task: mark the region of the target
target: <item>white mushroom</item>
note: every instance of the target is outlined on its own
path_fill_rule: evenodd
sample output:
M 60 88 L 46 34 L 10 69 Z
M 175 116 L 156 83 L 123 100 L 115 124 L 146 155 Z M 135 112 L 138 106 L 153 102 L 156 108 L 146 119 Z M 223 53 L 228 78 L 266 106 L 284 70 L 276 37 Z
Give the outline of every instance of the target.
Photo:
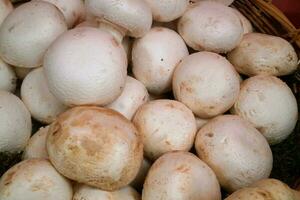
M 190 7 L 181 18 L 178 23 L 178 31 L 188 45 L 195 50 L 203 50 L 210 51 L 218 53 L 225 53 L 232 50 L 238 45 L 242 38 L 243 32 L 243 28 L 240 20 L 231 8 L 215 2 L 209 1 L 202 1 Z
M 17 8 L 5 19 L 0 28 L 0 57 L 6 62 L 14 66 L 30 68 L 39 67 L 42 63 L 43 57 L 50 44 L 62 33 L 68 29 L 63 16 L 59 10 L 53 5 L 49 3 L 41 1 L 36 1 L 34 2 L 30 2 L 23 4 Z
M 129 184 L 134 179 L 138 172 L 143 158 L 143 148 L 142 139 L 133 124 L 119 113 L 109 109 L 97 107 L 75 107 L 60 115 L 56 121 L 51 125 L 48 133 L 47 144 L 47 150 L 51 161 L 57 170 L 65 176 L 80 183 L 83 183 L 103 190 L 114 191 Z
M 163 0 L 145 0 L 149 5 L 151 7 L 153 18 L 155 21 L 164 22 L 169 22 L 181 17 L 188 7 L 189 3 L 189 0 L 167 0 L 169 1 Z
M 142 200 L 149 200 L 162 199 L 166 200 L 183 199 L 196 199 L 217 200 L 221 200 L 221 196 L 220 187 L 215 174 L 208 166 L 194 155 L 190 153 L 186 152 L 171 152 L 173 153 L 168 153 L 160 157 L 151 167 L 146 179 L 142 195 Z
M 1 0 L 0 3 L 0 26 L 4 20 L 9 14 L 13 9 L 13 6 L 10 0 Z
M 143 137 L 144 148 L 145 156 L 153 161 L 165 153 L 176 150 L 188 151 L 192 148 L 194 141 L 196 133 L 196 125 L 195 118 L 191 110 L 189 109 L 183 104 L 177 101 L 169 100 L 156 100 L 145 104 L 141 106 L 134 117 L 133 122 L 137 128 L 139 132 Z
M 18 79 L 23 80 L 28 74 L 30 72 L 36 68 L 28 68 L 18 67 L 14 67 L 14 70 L 16 75 Z
M 129 76 L 127 76 L 127 78 L 125 86 L 120 96 L 114 101 L 106 106 L 106 107 L 114 110 L 119 112 L 124 115 L 127 119 L 131 120 L 138 108 L 149 100 L 149 95 L 146 88 L 145 87 L 142 83 L 135 79 Z
M 48 85 L 51 93 L 58 99 L 66 105 L 105 105 L 115 100 L 121 93 L 125 85 L 127 70 L 127 63 L 126 54 L 121 44 L 114 39 L 110 34 L 95 28 L 86 27 L 82 27 L 68 31 L 57 39 L 48 50 L 44 59 L 44 72 L 48 81 Z
M 23 103 L 19 98 L 12 94 L 8 92 L 4 91 L 0 91 L 0 106 L 1 110 L 0 115 L 0 152 L 16 153 L 22 151 L 25 147 L 30 137 L 31 133 L 31 118 L 29 112 Z
M 64 16 L 67 24 L 69 28 L 71 28 L 75 25 L 84 20 L 85 16 L 85 8 L 83 0 L 42 0 L 48 2 L 55 5 L 62 13 Z M 36 1 L 42 1 L 40 0 L 33 0 Z
M 143 185 L 146 177 L 151 166 L 151 164 L 148 160 L 144 158 L 141 166 L 138 173 L 135 178 L 135 179 L 129 184 L 133 187 L 137 189 L 139 189 L 143 188 Z
M 295 127 L 298 117 L 297 101 L 291 90 L 284 82 L 277 78 L 272 76 L 265 76 L 261 75 L 259 76 L 255 76 L 244 81 L 241 87 L 240 94 L 232 110 L 232 113 L 236 114 L 249 121 L 265 136 L 270 144 L 278 144 L 290 135 Z
M 154 27 L 143 37 L 135 41 L 133 46 L 132 53 L 133 75 L 145 85 L 149 92 L 158 95 L 167 92 L 171 90 L 172 82 L 172 78 L 176 65 L 180 63 L 182 59 L 189 55 L 188 50 L 182 38 L 174 31 L 166 28 L 158 27 Z
M 271 174 L 273 158 L 271 150 L 266 140 L 250 123 L 236 115 L 223 115 L 210 120 L 205 126 L 201 128 L 196 137 L 195 146 L 198 156 L 212 168 L 216 174 L 221 185 L 225 189 L 230 192 L 232 192 L 241 188 L 249 186 L 260 179 L 266 178 Z
M 0 180 L 0 199 L 3 200 L 43 200 L 41 199 L 50 200 L 72 200 L 73 191 L 71 183 L 68 180 L 58 173 L 48 160 L 40 159 L 30 159 L 21 162 L 14 166 L 5 173 Z
M 232 65 L 223 57 L 217 54 L 209 52 L 199 52 L 186 57 L 177 67 L 174 73 L 173 80 L 173 92 L 176 99 L 186 105 L 199 117 L 204 119 L 213 117 L 223 113 L 230 109 L 238 97 L 240 86 L 239 76 Z
M 234 8 L 233 9 L 233 10 L 235 13 L 239 18 L 242 24 L 242 26 L 244 30 L 244 34 L 250 33 L 253 32 L 253 28 L 251 22 L 238 10 Z
M 14 92 L 16 88 L 17 82 L 17 78 L 15 73 L 12 67 L 4 62 L 0 59 L 0 90 L 4 90 L 10 92 Z
M 45 126 L 47 127 L 41 127 L 29 140 L 24 151 L 23 155 L 23 159 L 42 158 L 48 159 L 48 155 L 46 147 L 46 141 L 48 134 L 49 126 Z
M 30 72 L 25 78 L 22 83 L 21 88 L 21 96 L 22 100 L 30 112 L 33 118 L 41 122 L 48 124 L 52 123 L 58 115 L 68 108 L 60 102 L 49 90 L 46 79 L 43 72 L 43 68 L 41 67 Z
M 90 187 L 86 185 L 79 185 L 75 190 L 74 197 L 73 195 L 73 200 L 141 200 L 140 196 L 133 188 L 129 187 L 128 186 L 116 191 L 112 192 L 105 191 L 95 188 Z
M 297 68 L 298 64 L 298 60 L 297 55 L 293 47 L 289 42 L 282 38 L 275 36 L 259 33 L 249 33 L 245 34 L 241 42 L 233 51 L 228 54 L 228 58 L 230 62 L 234 65 L 238 72 L 249 76 L 260 75 L 262 74 L 267 75 L 271 75 L 278 76 L 287 75 L 293 73 Z

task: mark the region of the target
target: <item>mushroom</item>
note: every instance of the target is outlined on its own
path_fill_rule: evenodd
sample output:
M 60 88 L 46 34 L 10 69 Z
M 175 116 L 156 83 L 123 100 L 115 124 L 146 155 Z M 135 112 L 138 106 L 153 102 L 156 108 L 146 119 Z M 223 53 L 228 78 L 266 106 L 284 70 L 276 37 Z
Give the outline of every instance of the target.
M 261 75 L 252 77 L 244 81 L 241 87 L 240 94 L 231 112 L 238 115 L 250 122 L 265 136 L 270 144 L 275 144 L 279 143 L 288 137 L 292 132 L 297 122 L 298 114 L 297 101 L 290 88 L 281 80 L 273 76 L 267 76 Z
M 78 182 L 104 190 L 111 191 L 117 190 L 129 184 L 134 179 L 138 172 L 143 158 L 143 148 L 142 139 L 133 124 L 119 113 L 106 108 L 94 107 L 75 107 L 60 115 L 56 121 L 50 126 L 47 141 L 47 150 L 51 161 L 57 170 L 63 175 Z
M 298 64 L 298 60 L 297 55 L 293 47 L 289 42 L 282 38 L 275 36 L 259 33 L 249 33 L 245 34 L 240 44 L 232 51 L 228 54 L 228 58 L 230 62 L 234 65 L 238 72 L 244 74 L 248 76 L 262 75 L 268 75 L 281 76 L 290 74 L 294 72 L 297 68 Z
M 145 182 L 144 187 L 142 194 L 142 199 L 144 200 L 165 199 L 163 200 L 180 199 L 196 199 L 217 200 L 221 200 L 221 196 L 220 187 L 215 174 L 208 166 L 194 155 L 188 152 L 172 152 L 163 155 L 154 163 L 150 169 Z
M 72 185 L 68 180 L 58 173 L 48 160 L 44 159 L 30 159 L 21 162 L 11 168 L 4 174 L 0 180 L 0 200 L 15 200 L 19 199 L 26 200 L 39 200 L 43 199 L 52 200 L 71 200 L 73 195 Z
M 47 52 L 44 59 L 44 70 L 50 91 L 56 98 L 66 105 L 72 106 L 77 105 L 105 105 L 110 103 L 116 99 L 121 93 L 125 85 L 127 70 L 127 63 L 126 54 L 121 44 L 114 39 L 111 35 L 104 31 L 99 30 L 95 28 L 85 27 L 81 27 L 69 31 L 60 36 L 50 47 Z
M 188 9 L 181 18 L 178 23 L 178 31 L 188 45 L 195 50 L 199 50 L 200 51 L 204 50 L 219 53 L 225 53 L 230 51 L 236 47 L 242 39 L 243 33 L 243 28 L 241 22 L 239 18 L 232 9 L 219 3 L 214 2 L 210 1 L 202 1 L 196 4 L 195 4 Z
M 234 1 L 235 0 L 207 0 L 209 1 L 213 1 L 223 4 L 227 6 L 231 5 Z M 192 4 L 203 1 L 206 1 L 204 0 L 190 0 L 189 3 Z
M 149 95 L 146 88 L 145 87 L 142 83 L 135 79 L 129 76 L 127 76 L 127 78 L 126 83 L 121 95 L 114 101 L 106 106 L 106 107 L 114 110 L 119 112 L 123 115 L 128 119 L 131 120 L 139 107 L 145 103 L 149 100 Z
M 4 62 L 0 59 L 0 90 L 4 90 L 10 92 L 14 92 L 16 88 L 17 82 L 17 78 L 15 73 L 12 67 Z
M 22 5 L 17 8 L 5 19 L 0 28 L 0 56 L 5 62 L 14 66 L 29 68 L 37 67 L 41 65 L 45 53 L 50 44 L 62 33 L 68 29 L 63 16 L 59 10 L 52 4 L 42 1 L 35 1 L 22 4 Z
M 139 200 L 141 199 L 139 194 L 132 188 L 128 186 L 116 191 L 112 192 L 105 191 L 95 188 L 90 187 L 86 185 L 78 185 L 76 189 L 73 198 L 73 200 L 121 200 Z
M 60 102 L 49 90 L 43 71 L 43 68 L 41 67 L 30 72 L 25 78 L 22 83 L 21 88 L 21 96 L 22 100 L 30 112 L 33 118 L 43 123 L 48 124 L 52 123 L 59 114 L 65 111 L 68 108 Z
M 199 158 L 208 164 L 215 172 L 222 187 L 229 192 L 233 192 L 241 188 L 246 187 L 261 179 L 266 178 L 270 175 L 272 168 L 272 163 L 273 161 L 271 149 L 266 140 L 250 123 L 236 115 L 223 115 L 210 120 L 205 126 L 201 128 L 197 134 L 195 142 L 195 147 Z
M 172 86 L 172 78 L 176 65 L 180 63 L 182 59 L 189 55 L 188 50 L 182 38 L 173 30 L 161 27 L 153 27 L 147 34 L 141 38 L 136 40 L 133 45 L 132 54 L 132 62 L 133 66 L 132 70 L 135 77 L 145 85 L 149 92 L 158 95 L 170 91 Z
M 262 189 L 258 188 L 244 188 L 235 192 L 228 197 L 224 199 L 226 200 L 274 200 L 270 194 L 266 191 Z
M 16 75 L 18 79 L 23 80 L 28 74 L 30 72 L 35 69 L 37 68 L 28 68 L 18 67 L 14 67 L 14 70 Z
M 177 66 L 173 76 L 173 92 L 176 99 L 186 105 L 199 117 L 204 119 L 213 117 L 223 113 L 230 109 L 238 97 L 240 86 L 239 76 L 232 65 L 223 57 L 217 54 L 209 52 L 199 52 L 190 55 L 187 57 Z
M 0 153 L 18 153 L 24 149 L 30 137 L 31 133 L 31 118 L 29 112 L 21 100 L 16 96 L 6 91 L 0 91 L 0 106 L 1 110 L 0 115 Z
M 48 155 L 46 147 L 46 141 L 48 134 L 49 126 L 45 126 L 47 127 L 41 127 L 29 140 L 23 153 L 23 157 L 24 161 L 25 159 L 42 158 L 48 159 Z
M 239 18 L 242 24 L 243 30 L 244 30 L 244 34 L 251 33 L 253 32 L 253 28 L 251 23 L 240 11 L 235 8 L 233 8 L 233 10 L 235 13 Z
M 188 7 L 189 3 L 189 0 L 167 0 L 169 1 L 161 0 L 145 0 L 148 4 L 150 7 L 152 11 L 153 18 L 155 21 L 164 22 L 169 22 L 181 17 Z
M 85 8 L 83 0 L 42 0 L 48 2 L 54 5 L 61 11 L 64 16 L 66 22 L 68 26 L 68 28 L 72 28 L 75 25 L 84 20 L 85 16 Z M 40 0 L 33 0 L 36 1 L 42 1 Z
M 5 18 L 10 14 L 13 9 L 13 6 L 10 0 L 1 0 L 0 3 L 0 25 L 1 25 Z
M 143 187 L 144 182 L 149 170 L 151 166 L 150 160 L 149 162 L 146 158 L 144 158 L 141 166 L 138 173 L 135 178 L 135 179 L 129 184 L 133 187 L 137 189 L 142 189 Z
M 151 10 L 147 3 L 143 1 L 139 0 L 123 0 L 117 1 L 95 0 L 85 0 L 87 14 L 96 17 L 96 20 L 100 22 L 100 26 L 104 27 L 107 29 L 111 29 L 115 34 L 117 41 L 121 42 L 123 37 L 126 35 L 133 37 L 140 37 L 147 33 L 150 30 L 152 22 L 152 15 Z
M 144 150 L 145 156 L 151 160 L 155 160 L 156 159 L 165 153 L 176 150 L 188 151 L 192 148 L 194 141 L 196 133 L 196 125 L 195 118 L 191 110 L 189 109 L 183 104 L 177 101 L 171 100 L 156 100 L 145 104 L 140 107 L 134 117 L 133 122 L 143 137 Z

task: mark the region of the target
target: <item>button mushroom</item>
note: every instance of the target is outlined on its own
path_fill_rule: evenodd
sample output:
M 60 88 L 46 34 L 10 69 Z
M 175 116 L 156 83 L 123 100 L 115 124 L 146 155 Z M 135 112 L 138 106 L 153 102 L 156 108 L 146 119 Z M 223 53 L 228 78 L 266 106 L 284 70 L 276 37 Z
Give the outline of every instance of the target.
M 17 78 L 15 73 L 12 67 L 4 62 L 0 59 L 0 90 L 4 90 L 10 92 L 14 92 L 16 88 L 17 82 Z

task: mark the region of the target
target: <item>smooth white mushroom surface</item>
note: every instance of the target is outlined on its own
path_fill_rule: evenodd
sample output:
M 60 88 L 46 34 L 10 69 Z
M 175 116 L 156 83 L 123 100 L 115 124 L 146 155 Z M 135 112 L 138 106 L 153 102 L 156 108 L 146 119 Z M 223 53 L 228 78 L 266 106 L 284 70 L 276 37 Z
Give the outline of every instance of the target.
M 16 75 L 18 79 L 23 80 L 28 74 L 30 72 L 36 68 L 28 68 L 18 67 L 14 67 L 14 70 Z
M 135 178 L 135 179 L 129 184 L 133 187 L 137 189 L 141 189 L 142 188 L 146 177 L 150 168 L 152 163 L 145 158 L 144 158 L 141 166 L 138 173 Z
M 153 20 L 161 22 L 169 22 L 181 17 L 188 7 L 189 3 L 189 0 L 145 0 L 149 5 L 151 7 L 153 18 Z
M 154 27 L 144 36 L 142 38 L 135 40 L 132 50 L 132 62 L 133 66 L 132 70 L 135 77 L 145 85 L 149 92 L 158 95 L 170 91 L 172 86 L 172 78 L 175 68 L 189 53 L 187 48 L 183 40 L 178 33 L 170 29 L 165 28 L 161 27 Z
M 21 162 L 11 168 L 1 177 L 0 182 L 0 200 L 18 200 L 20 199 L 25 200 L 72 200 L 73 192 L 72 185 L 68 180 L 58 173 L 48 160 L 44 159 L 30 159 Z
M 76 28 L 67 32 L 61 36 L 51 45 L 46 54 L 44 60 L 44 70 L 50 91 L 58 99 L 66 105 L 74 106 L 75 105 L 105 105 L 115 100 L 121 93 L 125 85 L 127 70 L 127 59 L 125 51 L 121 44 L 114 39 L 112 35 L 104 31 L 99 30 L 95 28 L 85 27 Z
M 84 20 L 85 16 L 85 10 L 84 1 L 82 0 L 42 0 L 42 1 L 45 1 L 55 5 L 62 13 L 63 14 L 65 19 L 68 26 L 68 28 L 72 28 L 75 25 Z M 41 1 L 41 0 L 34 0 L 35 1 Z
M 4 20 L 9 14 L 13 9 L 13 6 L 10 0 L 1 0 L 0 3 L 0 26 Z
M 50 44 L 62 33 L 67 30 L 67 26 L 61 12 L 52 4 L 42 1 L 35 1 L 26 3 L 25 3 L 15 9 L 3 22 L 0 28 L 0 57 L 6 62 L 14 66 L 29 68 L 37 67 L 41 65 L 45 53 Z
M 245 34 L 253 32 L 253 28 L 251 23 L 238 9 L 234 8 L 233 9 L 233 10 L 235 13 L 239 18 L 242 24 L 242 26 L 244 30 L 244 34 Z
M 228 6 L 234 2 L 234 0 L 207 0 L 210 1 L 214 1 L 225 5 Z M 204 1 L 206 0 L 191 0 L 189 1 L 191 5 L 192 4 L 199 2 Z
M 238 115 L 250 122 L 265 136 L 270 144 L 276 144 L 281 142 L 291 134 L 296 125 L 298 117 L 298 112 L 297 101 L 288 85 L 279 79 L 273 76 L 265 76 L 261 75 L 259 76 L 255 76 L 248 79 L 243 82 L 239 96 L 231 112 Z
M 184 14 L 180 19 L 178 23 L 178 31 L 188 45 L 195 50 L 199 50 L 200 51 L 204 50 L 219 53 L 225 53 L 230 51 L 236 47 L 240 42 L 242 38 L 244 32 L 241 21 L 231 8 L 216 2 L 208 1 L 202 1 L 198 3 L 191 6 Z
M 29 112 L 22 101 L 16 96 L 11 93 L 4 91 L 0 90 L 0 106 L 1 110 L 0 115 L 0 152 L 7 152 L 14 153 L 22 151 L 25 147 L 30 137 L 31 133 L 31 117 Z
M 29 140 L 27 144 L 23 153 L 23 159 L 44 158 L 45 159 L 49 158 L 48 157 L 48 153 L 46 147 L 46 142 L 48 134 L 49 126 L 45 126 L 47 127 L 41 127 Z
M 17 83 L 17 79 L 16 74 L 11 66 L 7 64 L 0 59 L 0 90 L 4 90 L 10 92 L 14 92 L 16 88 Z
M 22 83 L 21 88 L 21 96 L 22 100 L 30 112 L 33 118 L 41 122 L 48 124 L 52 123 L 60 113 L 64 112 L 68 108 L 64 104 L 55 97 L 49 90 L 47 82 L 43 72 L 43 68 L 41 67 L 30 72 L 25 78 Z
M 195 142 L 195 146 L 198 156 L 214 170 L 222 187 L 229 192 L 235 191 L 241 188 L 249 186 L 260 179 L 267 178 L 271 174 L 273 159 L 271 149 L 263 135 L 257 130 L 247 121 L 236 115 L 223 115 L 210 120 L 205 126 L 201 128 L 197 134 Z
M 287 75 L 293 73 L 297 69 L 298 63 L 298 58 L 296 53 L 293 47 L 289 42 L 282 38 L 275 36 L 259 33 L 249 33 L 244 35 L 242 40 L 240 44 L 232 51 L 228 55 L 229 60 L 235 67 L 239 73 L 244 74 L 248 76 L 262 75 L 269 75 L 280 76 Z
M 131 120 L 138 108 L 149 100 L 149 95 L 147 90 L 143 84 L 139 81 L 129 76 L 127 76 L 127 78 L 125 86 L 120 96 L 114 101 L 106 106 L 106 107 L 114 110 L 119 112 L 123 115 L 128 119 Z
M 239 76 L 232 65 L 223 57 L 217 54 L 210 52 L 199 52 L 190 55 L 187 57 L 176 67 L 173 78 L 173 92 L 176 99 L 186 105 L 199 117 L 204 119 L 213 117 L 223 113 L 230 109 L 237 99 L 240 89 Z
M 189 109 L 183 104 L 177 101 L 171 100 L 155 100 L 145 104 L 140 107 L 133 119 L 134 124 L 143 138 L 145 156 L 151 160 L 155 160 L 156 159 L 165 153 L 177 150 L 188 151 L 192 148 L 197 130 L 195 118 L 191 110 Z
M 97 107 L 75 107 L 60 115 L 56 121 L 51 125 L 48 133 L 47 144 L 47 150 L 51 161 L 57 170 L 62 174 L 72 180 L 105 190 L 111 191 L 119 189 L 129 184 L 134 179 L 138 172 L 143 159 L 143 149 L 142 138 L 132 123 L 119 113 L 110 109 Z
M 162 156 L 152 165 L 145 181 L 142 195 L 142 199 L 144 200 L 165 199 L 163 200 L 186 199 L 196 199 L 217 200 L 221 200 L 221 196 L 220 187 L 215 174 L 206 164 L 194 155 L 190 153 L 186 152 L 171 152 L 173 153 L 168 153 Z

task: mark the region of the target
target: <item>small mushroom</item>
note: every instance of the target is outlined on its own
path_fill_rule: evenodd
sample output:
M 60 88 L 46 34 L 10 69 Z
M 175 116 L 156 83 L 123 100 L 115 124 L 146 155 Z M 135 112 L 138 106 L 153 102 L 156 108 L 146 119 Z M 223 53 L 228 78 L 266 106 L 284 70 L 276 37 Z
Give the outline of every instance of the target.
M 60 36 L 51 46 L 46 53 L 44 60 L 44 70 L 50 91 L 56 98 L 66 105 L 72 106 L 77 105 L 105 105 L 110 103 L 116 99 L 121 93 L 125 85 L 127 74 L 127 63 L 126 54 L 121 44 L 114 39 L 110 34 L 95 28 L 85 27 L 80 27 L 69 31 Z
M 220 187 L 215 174 L 207 165 L 194 155 L 188 152 L 172 152 L 164 155 L 159 158 L 151 167 L 146 179 L 142 195 L 142 199 L 144 200 L 165 199 L 163 200 L 186 199 L 196 199 L 217 200 L 221 200 L 221 196 Z
M 149 161 L 145 158 L 144 158 L 141 166 L 138 173 L 135 178 L 130 184 L 130 185 L 136 189 L 142 189 L 143 187 L 144 182 L 149 170 L 151 166 L 151 162 Z
M 26 159 L 41 158 L 48 159 L 48 155 L 46 147 L 46 141 L 48 134 L 49 126 L 45 126 L 47 127 L 41 127 L 29 140 L 27 144 L 23 154 L 23 158 L 24 160 Z
M 3 200 L 40 200 L 44 199 L 51 200 L 72 200 L 73 192 L 71 183 L 68 180 L 58 173 L 48 160 L 44 159 L 30 159 L 21 162 L 14 166 L 10 169 L 1 177 L 0 182 L 0 199 Z
M 116 111 L 104 108 L 96 107 L 75 107 L 60 115 L 56 121 L 50 126 L 47 141 L 47 150 L 51 161 L 57 170 L 62 174 L 72 180 L 104 190 L 111 191 L 117 190 L 129 184 L 134 179 L 138 172 L 143 158 L 143 146 L 141 137 L 132 123 Z
M 240 86 L 239 76 L 232 65 L 223 57 L 217 54 L 209 52 L 199 52 L 190 55 L 187 57 L 177 66 L 173 76 L 173 92 L 176 99 L 186 105 L 199 117 L 204 119 L 213 117 L 222 114 L 232 107 L 238 97 Z
M 41 67 L 30 72 L 25 78 L 22 83 L 21 88 L 21 96 L 22 100 L 30 112 L 33 118 L 43 123 L 48 124 L 52 123 L 58 115 L 66 110 L 67 106 L 63 105 L 49 90 L 43 71 L 43 68 Z
M 275 144 L 279 143 L 285 139 L 291 134 L 297 123 L 298 115 L 297 101 L 288 85 L 279 79 L 273 76 L 267 76 L 262 75 L 258 76 L 255 76 L 248 79 L 243 82 L 239 96 L 231 112 L 238 115 L 250 122 L 265 136 L 270 144 Z
M 12 67 L 4 62 L 0 59 L 0 90 L 4 90 L 10 92 L 14 92 L 16 88 L 17 82 L 17 78 L 15 73 Z
M 133 45 L 132 54 L 132 62 L 133 66 L 132 70 L 135 77 L 145 85 L 149 92 L 158 95 L 162 94 L 171 90 L 172 84 L 172 77 L 176 66 L 189 54 L 186 46 L 182 38 L 173 30 L 161 27 L 153 27 L 147 34 L 141 38 L 136 40 Z
M 10 0 L 1 0 L 0 3 L 0 25 L 1 25 L 5 18 L 12 12 L 13 8 L 13 6 Z
M 138 109 L 138 108 L 149 100 L 149 95 L 146 88 L 145 87 L 142 83 L 135 79 L 129 76 L 127 76 L 127 78 L 125 86 L 120 96 L 114 101 L 106 106 L 106 107 L 114 110 L 119 112 L 124 115 L 127 119 L 131 120 Z
M 188 9 L 181 18 L 178 23 L 178 31 L 188 45 L 195 50 L 202 51 L 202 50 L 215 52 L 218 53 L 224 53 L 228 52 L 232 50 L 239 44 L 242 39 L 243 33 L 244 31 L 241 22 L 239 18 L 232 9 L 219 3 L 214 2 L 210 1 L 202 1 L 196 4 L 195 4 Z
M 54 40 L 62 33 L 68 29 L 63 16 L 59 10 L 52 4 L 42 1 L 34 1 L 32 2 L 24 3 L 13 11 L 11 13 L 3 22 L 0 28 L 0 56 L 5 62 L 14 66 L 29 68 L 39 67 L 42 63 L 43 57 L 47 49 Z
M 145 104 L 141 106 L 134 117 L 133 122 L 143 137 L 144 149 L 145 156 L 151 160 L 155 160 L 156 159 L 165 153 L 176 150 L 188 151 L 192 148 L 194 141 L 196 133 L 196 125 L 195 118 L 191 110 L 189 109 L 183 104 L 177 101 L 171 100 L 156 100 Z
M 267 178 L 271 174 L 273 159 L 271 150 L 266 140 L 250 123 L 236 115 L 223 115 L 210 120 L 205 126 L 201 128 L 197 134 L 195 142 L 195 147 L 199 158 L 208 164 L 215 172 L 222 187 L 229 192 L 233 192 L 241 188 L 249 186 L 260 179 Z

